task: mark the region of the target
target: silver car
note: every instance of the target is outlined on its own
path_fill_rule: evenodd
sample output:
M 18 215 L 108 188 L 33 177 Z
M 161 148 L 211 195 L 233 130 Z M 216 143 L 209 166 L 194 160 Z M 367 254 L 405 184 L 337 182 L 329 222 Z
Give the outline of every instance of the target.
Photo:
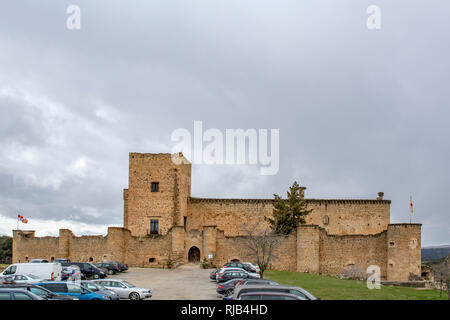
M 29 274 L 25 275 L 12 275 L 11 278 L 17 283 L 28 283 L 33 284 L 45 281 L 45 279 L 40 278 L 36 276 Z
M 121 299 L 139 300 L 153 297 L 150 289 L 142 288 L 137 287 L 130 283 L 123 280 L 115 279 L 113 280 L 93 280 L 93 282 L 97 283 L 104 287 L 117 293 Z
M 241 294 L 248 293 L 256 292 L 261 293 L 259 292 L 272 293 L 280 293 L 293 294 L 298 296 L 300 300 L 317 300 L 317 298 L 303 288 L 293 286 L 273 285 L 242 285 L 234 289 L 234 293 L 232 299 L 233 300 L 239 300 L 241 295 Z

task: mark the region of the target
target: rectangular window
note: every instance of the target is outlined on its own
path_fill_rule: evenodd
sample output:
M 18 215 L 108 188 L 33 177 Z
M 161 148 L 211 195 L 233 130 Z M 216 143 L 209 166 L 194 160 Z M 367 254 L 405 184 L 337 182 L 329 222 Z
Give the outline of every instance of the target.
M 151 220 L 150 225 L 150 234 L 159 234 L 159 221 L 157 220 Z
M 159 190 L 159 182 L 152 182 L 151 185 L 151 192 L 158 192 Z

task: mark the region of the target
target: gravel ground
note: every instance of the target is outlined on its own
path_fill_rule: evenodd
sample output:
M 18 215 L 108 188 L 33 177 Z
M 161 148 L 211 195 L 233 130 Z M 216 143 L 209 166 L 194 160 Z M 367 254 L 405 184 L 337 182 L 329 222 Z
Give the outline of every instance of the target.
M 140 268 L 131 268 L 125 272 L 110 276 L 105 279 L 112 278 L 126 280 L 137 286 L 151 289 L 153 296 L 151 299 L 184 300 L 218 300 L 219 298 L 216 292 L 217 286 L 216 282 L 209 280 L 209 274 L 214 269 L 202 269 L 199 264 L 186 264 L 174 269 Z

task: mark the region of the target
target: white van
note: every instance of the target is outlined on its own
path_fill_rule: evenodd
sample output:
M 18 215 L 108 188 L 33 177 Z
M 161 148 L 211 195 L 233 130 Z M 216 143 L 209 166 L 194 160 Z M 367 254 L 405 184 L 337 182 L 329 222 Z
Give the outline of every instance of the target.
M 51 280 L 60 281 L 61 279 L 62 265 L 59 263 L 19 263 L 15 264 L 12 264 L 5 269 L 0 275 L 4 276 L 19 275 L 28 275 L 30 274 L 46 280 Z

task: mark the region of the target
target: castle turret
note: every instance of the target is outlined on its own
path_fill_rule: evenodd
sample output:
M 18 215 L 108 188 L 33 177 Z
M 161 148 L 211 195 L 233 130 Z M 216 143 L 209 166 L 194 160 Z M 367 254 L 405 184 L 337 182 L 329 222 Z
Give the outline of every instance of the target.
M 420 276 L 421 272 L 421 224 L 410 224 L 405 223 L 401 224 L 391 224 L 388 226 L 387 239 L 387 281 L 408 281 L 410 274 L 412 274 Z
M 138 153 L 129 153 L 129 188 L 124 190 L 124 227 L 130 230 L 133 236 L 143 236 L 151 234 L 166 234 L 171 227 L 178 226 L 184 226 L 185 220 L 187 216 L 187 200 L 190 195 L 190 186 L 191 164 L 184 158 L 182 154 L 160 154 Z

